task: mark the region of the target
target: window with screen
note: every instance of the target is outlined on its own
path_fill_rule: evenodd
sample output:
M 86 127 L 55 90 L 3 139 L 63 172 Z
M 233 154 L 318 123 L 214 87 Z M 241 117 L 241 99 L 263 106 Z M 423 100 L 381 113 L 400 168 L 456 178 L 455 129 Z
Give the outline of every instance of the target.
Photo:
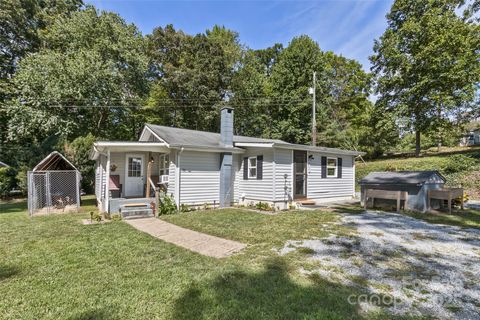
M 251 178 L 256 178 L 257 176 L 257 157 L 249 157 L 249 161 L 248 172 L 249 173 L 248 177 Z
M 337 177 L 337 159 L 335 158 L 328 158 L 327 161 L 327 177 Z
M 160 176 L 165 175 L 169 175 L 169 164 L 170 166 L 169 155 L 167 154 L 161 154 L 159 158 L 159 174 Z

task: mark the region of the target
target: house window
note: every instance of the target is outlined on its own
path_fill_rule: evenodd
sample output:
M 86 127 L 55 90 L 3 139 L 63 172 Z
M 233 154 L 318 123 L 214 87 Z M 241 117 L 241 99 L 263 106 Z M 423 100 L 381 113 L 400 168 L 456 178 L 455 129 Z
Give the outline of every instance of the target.
M 128 177 L 141 177 L 142 175 L 142 160 L 141 158 L 133 157 L 129 157 L 128 160 Z
M 327 161 L 327 177 L 337 177 L 337 159 L 335 158 L 328 158 Z
M 160 176 L 165 175 L 169 175 L 169 164 L 170 166 L 169 155 L 167 154 L 161 154 L 159 157 L 159 174 Z
M 257 157 L 249 157 L 248 160 L 248 177 L 251 178 L 256 178 L 257 176 Z

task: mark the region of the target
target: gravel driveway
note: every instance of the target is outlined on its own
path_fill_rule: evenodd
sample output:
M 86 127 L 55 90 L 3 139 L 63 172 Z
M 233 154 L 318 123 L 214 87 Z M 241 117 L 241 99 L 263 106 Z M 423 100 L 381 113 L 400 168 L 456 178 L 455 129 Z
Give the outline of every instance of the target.
M 280 251 L 281 255 L 301 248 L 310 248 L 302 251 L 312 253 L 310 258 L 316 267 L 301 271 L 308 273 L 316 273 L 330 280 L 361 288 L 365 295 L 349 297 L 349 302 L 359 304 L 362 309 L 367 311 L 378 308 L 385 308 L 393 314 L 427 315 L 442 319 L 480 319 L 480 229 L 462 229 L 457 227 L 431 224 L 414 218 L 392 213 L 381 213 L 369 211 L 363 214 L 343 216 L 342 224 L 352 226 L 357 230 L 351 236 L 343 237 L 332 234 L 329 238 L 300 241 L 288 241 Z

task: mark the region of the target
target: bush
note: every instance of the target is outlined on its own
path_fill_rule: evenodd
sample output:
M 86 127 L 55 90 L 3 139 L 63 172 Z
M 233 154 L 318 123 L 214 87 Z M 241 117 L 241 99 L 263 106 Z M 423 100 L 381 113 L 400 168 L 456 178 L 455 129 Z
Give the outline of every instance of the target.
M 181 204 L 180 211 L 183 212 L 188 212 L 195 211 L 195 208 L 192 207 L 185 204 Z
M 102 217 L 100 213 L 96 211 L 95 212 L 91 211 L 90 214 L 91 220 L 93 221 L 100 222 L 102 219 Z
M 272 209 L 268 203 L 259 202 L 254 206 L 259 210 L 268 211 L 272 210 Z
M 469 170 L 477 164 L 477 162 L 474 158 L 464 155 L 460 154 L 456 154 L 449 157 L 442 169 L 443 172 L 447 174 L 456 173 Z
M 11 167 L 4 167 L 0 168 L 0 197 L 7 197 L 10 193 L 16 186 L 16 174 L 17 174 L 15 169 Z
M 22 192 L 23 195 L 26 195 L 28 191 L 28 183 L 27 174 L 29 170 L 28 167 L 24 166 L 22 166 L 18 171 L 18 172 L 16 175 L 16 179 L 17 189 Z
M 78 137 L 70 143 L 67 143 L 63 145 L 64 152 L 68 159 L 72 161 L 75 166 L 80 172 L 82 176 L 81 185 L 82 189 L 88 194 L 93 193 L 95 176 L 94 167 L 95 161 L 90 160 L 89 155 L 94 142 L 97 139 L 90 133 L 84 137 Z
M 122 220 L 122 216 L 118 213 L 113 213 L 115 214 L 111 214 L 111 220 L 114 221 L 120 221 Z
M 174 201 L 173 197 L 171 197 L 167 195 L 165 195 L 161 200 L 159 208 L 159 215 L 164 215 L 173 214 L 177 212 L 177 207 Z

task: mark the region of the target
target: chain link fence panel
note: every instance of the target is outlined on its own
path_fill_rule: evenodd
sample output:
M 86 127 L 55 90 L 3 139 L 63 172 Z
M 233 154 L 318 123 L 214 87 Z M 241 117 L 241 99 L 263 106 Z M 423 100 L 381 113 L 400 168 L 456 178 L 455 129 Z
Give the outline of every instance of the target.
M 80 174 L 74 170 L 66 170 L 64 171 L 32 171 L 28 172 L 28 206 L 30 215 L 40 215 L 54 213 L 77 212 L 80 206 Z

